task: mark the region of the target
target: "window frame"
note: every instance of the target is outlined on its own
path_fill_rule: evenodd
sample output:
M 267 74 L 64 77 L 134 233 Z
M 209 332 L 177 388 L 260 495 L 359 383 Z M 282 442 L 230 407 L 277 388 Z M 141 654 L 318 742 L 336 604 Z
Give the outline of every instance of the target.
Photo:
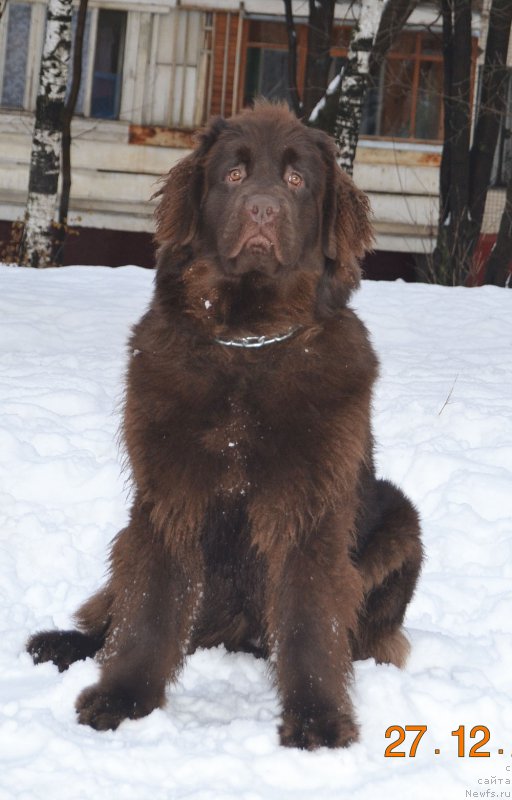
M 275 42 L 268 42 L 250 39 L 250 26 L 252 22 L 269 23 L 281 26 L 286 34 L 286 22 L 280 18 L 252 14 L 244 19 L 242 46 L 242 57 L 240 61 L 240 74 L 237 104 L 239 109 L 244 107 L 248 53 L 248 49 L 277 50 L 282 52 L 288 50 L 288 45 Z M 306 68 L 307 38 L 307 23 L 299 21 L 294 25 L 297 37 L 297 84 L 300 93 L 304 84 Z
M 430 31 L 408 29 L 403 31 L 401 35 L 415 35 L 415 42 L 414 53 L 396 50 L 388 50 L 381 70 L 385 71 L 388 60 L 403 61 L 413 61 L 412 94 L 411 108 L 409 116 L 409 129 L 413 134 L 406 137 L 399 136 L 375 135 L 371 137 L 396 141 L 435 143 L 442 142 L 443 138 L 444 115 L 442 93 L 439 98 L 440 108 L 437 138 L 422 138 L 415 136 L 417 122 L 416 117 L 418 105 L 420 75 L 421 71 L 421 64 L 425 62 L 443 64 L 443 54 L 422 54 L 422 40 L 428 35 L 432 35 Z M 385 76 L 380 82 L 380 91 L 385 93 Z M 401 40 L 399 36 L 397 43 Z
M 27 45 L 28 54 L 35 53 L 34 57 L 27 57 L 25 72 L 25 86 L 22 106 L 6 106 L 0 105 L 0 110 L 13 113 L 29 113 L 35 110 L 39 81 L 39 70 L 43 48 L 43 42 L 46 19 L 46 8 L 45 4 L 31 0 L 9 0 L 5 9 L 0 30 L 0 100 L 2 95 L 7 44 L 8 22 L 11 8 L 16 5 L 29 5 L 31 10 L 30 27 Z
M 241 5 L 236 11 L 222 11 L 178 6 L 165 12 L 121 2 L 113 4 L 107 1 L 89 6 L 90 24 L 86 66 L 83 76 L 83 105 L 78 116 L 98 122 L 104 118 L 90 116 L 99 13 L 104 8 L 126 13 L 122 67 L 121 94 L 118 116 L 109 122 L 123 122 L 140 128 L 188 132 L 203 122 L 207 116 L 218 113 L 228 115 L 242 109 L 244 102 L 249 48 L 287 51 L 286 23 L 282 17 L 260 14 L 247 15 Z M 183 115 L 174 121 L 170 107 L 166 122 L 156 123 L 156 109 L 154 97 L 157 41 L 164 13 L 189 14 L 199 12 L 211 22 L 202 24 L 200 36 L 204 37 L 203 60 L 199 59 L 196 66 L 198 91 L 194 113 L 194 126 L 188 127 L 183 122 Z M 443 105 L 441 93 L 437 139 L 422 139 L 415 136 L 416 131 L 421 69 L 423 63 L 443 63 L 442 53 L 422 52 L 423 39 L 438 30 L 408 28 L 402 34 L 414 38 L 414 50 L 400 47 L 400 41 L 386 54 L 378 87 L 378 125 L 380 130 L 383 103 L 385 96 L 385 72 L 389 60 L 413 61 L 413 85 L 409 121 L 409 136 L 403 136 L 361 133 L 361 139 L 369 141 L 439 145 L 443 138 Z M 0 87 L 3 76 L 8 12 L 10 6 L 20 1 L 30 5 L 32 10 L 29 44 L 30 52 L 42 51 L 46 9 L 43 3 L 32 0 L 10 0 L 2 25 L 3 32 L 0 38 Z M 38 66 L 40 57 L 27 58 L 24 109 L 3 107 L 1 111 L 34 112 L 38 85 Z M 300 92 L 304 84 L 307 50 L 307 21 L 300 19 L 296 23 L 297 41 L 297 82 Z M 250 25 L 254 22 L 267 22 L 280 27 L 279 42 L 265 42 L 264 36 L 251 38 Z M 339 24 L 334 27 L 333 44 L 329 51 L 332 58 L 345 58 L 349 49 L 344 44 L 349 25 Z M 172 73 L 170 83 L 177 92 L 181 86 L 176 70 L 180 65 L 174 57 L 168 68 Z M 474 85 L 476 41 L 473 37 L 472 89 Z M 189 66 L 187 61 L 182 71 Z
M 119 120 L 121 117 L 122 101 L 124 90 L 124 78 L 126 71 L 126 45 L 129 13 L 124 9 L 115 9 L 100 6 L 94 9 L 95 13 L 90 22 L 92 37 L 92 42 L 88 42 L 87 78 L 87 82 L 84 88 L 84 108 L 83 115 L 95 119 Z M 95 79 L 100 73 L 95 69 L 96 65 L 99 22 L 101 12 L 124 14 L 122 36 L 120 44 L 120 52 L 118 56 L 119 68 L 115 75 L 120 77 L 119 83 L 116 87 L 116 94 L 115 103 L 117 114 L 111 117 L 92 116 L 91 111 L 93 100 L 93 90 Z M 84 113 L 87 105 L 87 114 Z
M 443 63 L 443 53 L 422 53 L 422 42 L 428 36 L 433 34 L 431 30 L 408 28 L 402 34 L 415 37 L 413 53 L 398 49 L 388 51 L 383 63 L 378 87 L 379 95 L 379 126 L 383 99 L 385 92 L 385 75 L 388 59 L 407 61 L 413 61 L 412 100 L 409 121 L 409 131 L 415 133 L 420 83 L 421 65 L 426 62 Z M 238 107 L 242 108 L 244 104 L 248 48 L 253 48 L 287 50 L 287 45 L 255 40 L 251 40 L 249 26 L 252 21 L 269 21 L 282 26 L 285 31 L 286 24 L 283 20 L 259 15 L 252 15 L 245 19 L 244 26 L 243 49 Z M 377 134 L 362 134 L 361 139 L 370 140 L 411 143 L 440 144 L 443 140 L 443 105 L 441 92 L 439 100 L 440 106 L 438 129 L 438 137 L 434 139 L 419 138 L 414 135 L 400 136 Z M 307 22 L 298 22 L 296 26 L 297 40 L 297 82 L 299 93 L 303 91 L 306 66 L 307 40 Z M 348 47 L 334 44 L 330 49 L 331 59 L 347 57 Z M 336 38 L 341 38 L 344 30 L 350 29 L 348 25 L 334 25 Z
M 505 189 L 512 175 L 512 65 L 507 65 L 506 68 L 508 79 L 508 85 L 506 91 L 505 108 L 499 123 L 499 129 L 493 166 L 492 170 L 491 187 L 498 189 Z M 481 81 L 481 74 L 479 80 L 478 105 L 480 101 Z M 505 164 L 505 150 L 508 149 L 508 164 Z
M 0 41 L 0 89 L 3 85 L 7 38 L 9 8 L 17 4 L 29 5 L 31 9 L 31 18 L 27 52 L 36 54 L 27 58 L 23 107 L 18 107 L 0 105 L 0 112 L 21 114 L 26 113 L 34 113 L 35 109 L 39 84 L 39 70 L 44 42 L 44 33 L 46 21 L 46 4 L 32 0 L 9 0 L 2 22 Z M 106 119 L 101 117 L 91 117 L 91 102 L 99 13 L 102 10 L 118 11 L 126 14 L 122 63 L 121 93 L 118 116 L 114 118 L 108 118 L 109 122 L 122 121 L 126 78 L 128 71 L 129 58 L 127 44 L 133 10 L 128 4 L 116 4 L 115 8 L 108 3 L 97 5 L 90 5 L 88 9 L 90 31 L 87 51 L 86 68 L 82 76 L 83 108 L 76 116 L 96 120 Z

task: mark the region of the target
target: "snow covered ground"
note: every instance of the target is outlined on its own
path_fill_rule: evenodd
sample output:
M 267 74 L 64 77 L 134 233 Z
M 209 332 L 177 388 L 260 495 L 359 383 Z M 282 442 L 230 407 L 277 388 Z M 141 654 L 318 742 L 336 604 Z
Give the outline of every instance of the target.
M 383 365 L 374 403 L 379 472 L 403 485 L 422 512 L 427 562 L 407 619 L 413 652 L 404 672 L 368 661 L 355 664 L 354 698 L 361 727 L 361 741 L 347 750 L 305 753 L 277 746 L 278 702 L 263 663 L 245 655 L 228 654 L 222 649 L 198 652 L 189 660 L 179 684 L 170 691 L 168 706 L 137 722 L 125 722 L 116 733 L 100 733 L 76 724 L 73 703 L 80 689 L 95 680 L 97 668 L 92 661 L 78 663 L 62 675 L 50 664 L 34 667 L 23 646 L 28 634 L 46 626 L 69 627 L 73 610 L 103 581 L 109 540 L 127 519 L 127 492 L 117 441 L 127 332 L 149 302 L 153 274 L 138 268 L 78 267 L 38 272 L 3 266 L 0 271 L 0 800 L 40 800 L 233 800 L 389 800 L 456 800 L 468 797 L 512 797 L 512 291 L 492 288 L 470 289 L 366 282 L 353 303 L 367 324 Z M 403 751 L 403 757 L 385 757 L 385 748 L 399 737 L 384 738 L 389 726 L 427 726 L 414 757 L 410 754 L 414 730 L 392 752 Z M 483 734 L 473 726 L 487 726 L 490 741 L 470 756 Z M 464 757 L 457 755 L 462 737 L 450 734 L 464 725 Z

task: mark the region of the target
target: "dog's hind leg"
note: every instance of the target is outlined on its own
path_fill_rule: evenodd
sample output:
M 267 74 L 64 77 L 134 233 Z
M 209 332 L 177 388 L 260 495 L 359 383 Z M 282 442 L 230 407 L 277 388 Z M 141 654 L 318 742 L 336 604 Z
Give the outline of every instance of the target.
M 26 648 L 32 657 L 35 664 L 51 661 L 56 665 L 61 672 L 66 670 L 74 662 L 95 656 L 104 644 L 104 636 L 94 636 L 82 633 L 76 630 L 52 631 L 43 631 L 31 636 L 27 643 Z
M 363 604 L 359 612 L 359 621 L 357 633 L 352 640 L 353 660 L 373 657 L 379 663 L 392 663 L 399 667 L 404 666 L 409 650 L 409 644 L 402 630 L 402 625 L 407 606 L 412 597 L 420 570 L 423 556 L 418 515 L 413 505 L 397 487 L 386 481 L 378 480 L 376 484 L 376 500 L 379 512 L 373 516 L 372 529 L 364 532 L 364 545 L 354 560 L 362 576 L 365 594 Z
M 54 663 L 61 672 L 67 669 L 74 662 L 95 656 L 103 647 L 110 620 L 110 612 L 112 601 L 112 593 L 107 586 L 92 597 L 81 607 L 75 616 L 79 630 L 53 630 L 40 632 L 30 637 L 27 643 L 26 648 L 36 664 L 50 661 Z

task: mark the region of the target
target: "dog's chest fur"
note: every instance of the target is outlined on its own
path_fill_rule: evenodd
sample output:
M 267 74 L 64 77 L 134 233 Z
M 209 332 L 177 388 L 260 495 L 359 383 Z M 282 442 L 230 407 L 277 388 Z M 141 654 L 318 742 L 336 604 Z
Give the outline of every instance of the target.
M 364 458 L 370 435 L 368 424 L 371 388 L 375 375 L 375 359 L 364 327 L 351 311 L 345 311 L 337 318 L 321 326 L 300 330 L 291 338 L 253 351 L 226 346 L 207 338 L 197 338 L 180 328 L 162 343 L 159 315 L 149 314 L 136 328 L 131 342 L 134 354 L 130 362 L 125 420 L 125 437 L 135 478 L 144 498 L 157 508 L 158 525 L 182 525 L 185 538 L 201 526 L 211 504 L 244 502 L 253 531 L 301 530 L 307 518 L 318 518 L 330 506 L 344 502 L 343 495 L 357 479 L 357 466 Z
M 199 449 L 216 461 L 218 480 L 217 488 L 221 492 L 237 491 L 244 494 L 249 487 L 257 485 L 274 470 L 285 468 L 281 460 L 297 461 L 300 444 L 299 418 L 304 424 L 304 414 L 299 414 L 300 391 L 293 392 L 294 383 L 301 381 L 296 373 L 301 371 L 299 363 L 295 365 L 294 373 L 290 374 L 289 355 L 280 344 L 270 346 L 274 351 L 251 355 L 239 353 L 212 377 L 211 385 L 203 400 L 202 424 L 197 431 L 197 444 Z

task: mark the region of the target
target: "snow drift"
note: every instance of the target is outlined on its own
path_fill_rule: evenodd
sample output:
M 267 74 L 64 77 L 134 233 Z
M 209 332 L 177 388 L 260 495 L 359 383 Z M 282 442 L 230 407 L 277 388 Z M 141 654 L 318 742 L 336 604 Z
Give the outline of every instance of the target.
M 71 613 L 103 580 L 109 541 L 127 519 L 129 487 L 116 441 L 121 406 L 126 337 L 149 301 L 153 274 L 138 268 L 78 267 L 41 271 L 2 266 L 0 274 L 0 799 L 196 800 L 304 800 L 398 798 L 454 800 L 470 797 L 512 797 L 512 293 L 491 287 L 475 289 L 365 282 L 352 303 L 368 326 L 382 365 L 374 404 L 378 473 L 399 483 L 420 508 L 427 562 L 405 622 L 413 648 L 405 671 L 368 661 L 356 663 L 353 692 L 361 729 L 361 741 L 346 750 L 308 753 L 280 748 L 277 740 L 278 702 L 266 666 L 246 654 L 227 654 L 222 648 L 196 653 L 188 662 L 179 683 L 169 691 L 168 706 L 137 722 L 124 722 L 116 733 L 100 733 L 76 724 L 73 704 L 78 691 L 97 677 L 93 661 L 80 662 L 61 675 L 50 663 L 34 667 L 23 646 L 28 635 L 39 628 L 71 626 Z M 400 727 L 426 726 L 413 757 L 411 747 L 419 731 L 407 731 L 399 744 Z

